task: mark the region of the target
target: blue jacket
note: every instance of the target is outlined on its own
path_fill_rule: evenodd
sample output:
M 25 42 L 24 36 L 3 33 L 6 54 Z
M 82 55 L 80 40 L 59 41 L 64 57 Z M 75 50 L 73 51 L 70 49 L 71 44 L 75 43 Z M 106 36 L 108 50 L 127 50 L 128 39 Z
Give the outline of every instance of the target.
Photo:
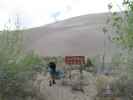
M 52 75 L 54 75 L 59 78 L 63 78 L 64 76 L 64 72 L 63 71 L 58 69 L 55 71 L 54 71 L 50 68 L 48 66 L 48 72 Z

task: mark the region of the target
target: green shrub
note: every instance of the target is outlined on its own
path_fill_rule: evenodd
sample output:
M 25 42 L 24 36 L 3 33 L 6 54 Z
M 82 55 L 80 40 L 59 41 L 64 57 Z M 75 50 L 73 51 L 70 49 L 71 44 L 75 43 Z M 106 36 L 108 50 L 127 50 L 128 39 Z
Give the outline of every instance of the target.
M 113 82 L 114 78 L 111 76 L 102 75 L 98 75 L 96 78 L 96 86 L 98 94 L 98 96 L 101 96 L 106 88 L 108 87 L 106 86 L 111 86 L 109 85 Z
M 31 93 L 30 93 L 26 90 L 29 85 L 31 86 L 31 84 L 29 84 L 29 81 L 33 79 L 33 76 L 37 73 L 35 72 L 41 71 L 43 67 L 43 63 L 41 58 L 34 53 L 33 52 L 29 53 L 25 53 L 23 49 L 22 33 L 21 33 L 18 31 L 8 32 L 10 31 L 5 31 L 1 33 L 0 34 L 0 71 L 0 98 L 3 100 L 24 100 L 26 99 L 28 95 L 26 94 L 33 94 Z

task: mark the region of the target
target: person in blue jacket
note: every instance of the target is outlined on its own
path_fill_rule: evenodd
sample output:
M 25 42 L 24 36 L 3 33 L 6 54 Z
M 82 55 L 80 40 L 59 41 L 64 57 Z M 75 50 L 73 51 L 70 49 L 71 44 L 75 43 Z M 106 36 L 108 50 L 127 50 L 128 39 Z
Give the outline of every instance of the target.
M 52 84 L 56 84 L 56 80 L 55 82 L 56 76 L 56 64 L 54 62 L 50 62 L 48 65 L 48 70 L 50 75 L 49 86 L 52 86 Z
M 56 68 L 56 64 L 54 62 L 50 62 L 48 65 L 48 71 L 50 75 L 49 86 L 53 86 L 51 85 L 56 84 L 56 80 L 55 82 L 56 79 L 61 79 L 65 77 L 63 70 L 58 69 Z

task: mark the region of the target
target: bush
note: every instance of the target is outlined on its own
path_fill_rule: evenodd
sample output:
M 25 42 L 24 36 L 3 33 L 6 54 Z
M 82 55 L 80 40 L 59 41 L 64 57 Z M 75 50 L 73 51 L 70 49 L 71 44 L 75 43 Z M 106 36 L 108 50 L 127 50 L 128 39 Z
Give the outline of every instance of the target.
M 4 100 L 9 100 L 10 97 L 10 100 L 15 100 L 14 97 L 14 96 L 17 97 L 24 97 L 24 95 L 26 92 L 24 90 L 27 85 L 28 85 L 28 81 L 31 80 L 32 80 L 33 77 L 37 71 L 36 69 L 39 69 L 36 66 L 36 64 L 41 63 L 37 57 L 33 55 L 27 55 L 23 57 L 24 58 L 20 60 L 17 64 L 14 62 L 12 62 L 12 63 L 5 66 L 0 66 L 0 93 L 3 99 Z M 4 98 L 6 97 L 7 99 Z
M 3 100 L 24 100 L 26 99 L 28 95 L 26 94 L 31 94 L 33 93 L 28 93 L 28 91 L 26 90 L 29 85 L 31 86 L 31 84 L 29 84 L 29 81 L 33 79 L 33 77 L 37 71 L 41 71 L 42 67 L 38 66 L 43 64 L 41 58 L 32 52 L 33 53 L 25 53 L 23 49 L 22 38 L 22 33 L 21 33 L 18 31 L 8 32 L 10 31 L 5 31 L 1 33 L 0 34 L 0 46 L 1 44 L 0 53 L 0 98 Z
M 121 77 L 121 78 L 113 82 L 112 85 L 113 94 L 117 97 L 122 97 L 126 99 L 127 100 L 133 100 L 133 80 L 129 80 L 125 77 Z
M 96 86 L 98 94 L 98 96 L 101 96 L 106 88 L 108 87 L 106 86 L 109 86 L 112 82 L 114 80 L 113 77 L 110 76 L 100 75 L 96 77 Z

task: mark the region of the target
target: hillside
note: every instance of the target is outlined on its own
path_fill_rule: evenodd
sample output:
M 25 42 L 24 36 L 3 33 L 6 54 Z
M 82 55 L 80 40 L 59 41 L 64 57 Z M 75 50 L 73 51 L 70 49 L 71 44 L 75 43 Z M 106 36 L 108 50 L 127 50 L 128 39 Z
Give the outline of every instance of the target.
M 47 56 L 58 56 L 73 55 L 77 55 L 94 56 L 98 54 L 102 54 L 103 50 L 104 32 L 103 34 L 102 29 L 105 25 L 106 27 L 106 21 L 109 15 L 110 14 L 104 13 L 102 14 L 93 14 L 75 17 L 70 19 L 65 20 L 39 27 L 26 30 L 24 30 L 25 38 L 26 49 L 27 48 L 29 50 L 33 49 L 38 52 L 42 55 Z M 107 37 L 106 36 L 107 44 L 108 45 L 106 48 L 109 54 L 111 52 L 111 48 L 110 50 L 111 44 L 107 39 Z

